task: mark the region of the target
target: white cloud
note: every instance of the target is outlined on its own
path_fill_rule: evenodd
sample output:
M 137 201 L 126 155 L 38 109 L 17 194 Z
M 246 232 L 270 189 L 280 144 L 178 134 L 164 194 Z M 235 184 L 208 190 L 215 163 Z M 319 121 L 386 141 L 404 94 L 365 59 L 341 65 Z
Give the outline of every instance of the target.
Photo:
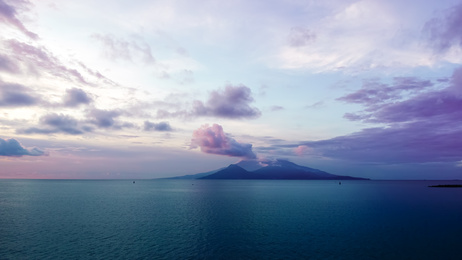
M 281 46 L 274 63 L 278 67 L 286 69 L 309 69 L 317 72 L 341 70 L 352 72 L 358 72 L 378 68 L 396 68 L 426 66 L 431 66 L 441 61 L 462 63 L 462 58 L 453 55 L 461 50 L 452 50 L 452 54 L 436 57 L 433 52 L 422 38 L 422 29 L 425 19 L 421 17 L 422 24 L 409 20 L 406 13 L 401 10 L 397 10 L 400 6 L 391 6 L 389 2 L 379 1 L 357 1 L 347 6 L 342 10 L 325 17 L 317 22 L 305 26 L 316 34 L 316 40 L 305 46 L 294 47 L 289 45 Z M 423 12 L 421 9 L 416 12 Z

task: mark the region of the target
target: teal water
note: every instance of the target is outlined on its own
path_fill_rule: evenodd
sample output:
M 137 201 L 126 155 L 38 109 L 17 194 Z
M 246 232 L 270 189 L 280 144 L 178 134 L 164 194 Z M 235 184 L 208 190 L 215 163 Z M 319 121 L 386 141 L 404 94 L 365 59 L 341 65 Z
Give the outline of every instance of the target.
M 427 188 L 428 185 L 443 183 L 434 181 L 342 181 L 342 186 L 334 181 L 212 180 L 137 180 L 135 184 L 125 180 L 104 181 L 84 180 L 0 180 L 0 259 L 247 259 L 461 259 L 462 227 L 462 188 Z

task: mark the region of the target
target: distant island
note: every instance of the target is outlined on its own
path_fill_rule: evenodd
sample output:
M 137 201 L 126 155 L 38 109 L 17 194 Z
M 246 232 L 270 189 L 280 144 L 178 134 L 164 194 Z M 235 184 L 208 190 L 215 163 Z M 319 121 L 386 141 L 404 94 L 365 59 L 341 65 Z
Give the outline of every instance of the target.
M 445 188 L 462 188 L 462 184 L 444 184 L 442 185 L 432 185 L 427 187 L 430 187 Z
M 287 160 L 278 159 L 276 160 L 267 160 L 263 161 L 253 160 L 243 160 L 236 164 L 232 164 L 227 167 L 208 172 L 169 178 L 167 179 L 230 179 L 239 180 L 243 179 L 254 180 L 370 180 L 366 178 L 360 178 L 348 176 L 335 175 L 320 170 L 298 165 Z

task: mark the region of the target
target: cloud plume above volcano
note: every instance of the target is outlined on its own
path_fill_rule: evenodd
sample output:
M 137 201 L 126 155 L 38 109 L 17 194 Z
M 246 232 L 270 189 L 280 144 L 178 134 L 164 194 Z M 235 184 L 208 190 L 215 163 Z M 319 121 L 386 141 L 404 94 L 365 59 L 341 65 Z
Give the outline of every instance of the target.
M 198 129 L 194 131 L 192 140 L 191 145 L 193 148 L 200 147 L 202 152 L 213 154 L 223 155 L 235 157 L 239 157 L 247 159 L 255 159 L 256 157 L 255 153 L 252 150 L 252 144 L 240 143 L 234 139 L 224 132 L 222 126 L 217 124 L 213 124 L 212 126 L 204 125 Z

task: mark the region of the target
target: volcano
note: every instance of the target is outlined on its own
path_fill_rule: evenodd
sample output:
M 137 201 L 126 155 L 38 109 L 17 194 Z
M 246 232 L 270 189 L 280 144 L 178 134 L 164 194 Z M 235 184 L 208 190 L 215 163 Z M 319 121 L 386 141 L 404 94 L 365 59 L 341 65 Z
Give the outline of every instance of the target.
M 336 175 L 320 170 L 303 166 L 301 166 L 287 160 L 278 159 L 276 160 L 268 160 L 264 161 L 252 160 L 243 160 L 238 163 L 229 165 L 228 167 L 204 173 L 174 177 L 176 179 L 245 179 L 268 180 L 366 180 L 368 179 L 348 176 Z

